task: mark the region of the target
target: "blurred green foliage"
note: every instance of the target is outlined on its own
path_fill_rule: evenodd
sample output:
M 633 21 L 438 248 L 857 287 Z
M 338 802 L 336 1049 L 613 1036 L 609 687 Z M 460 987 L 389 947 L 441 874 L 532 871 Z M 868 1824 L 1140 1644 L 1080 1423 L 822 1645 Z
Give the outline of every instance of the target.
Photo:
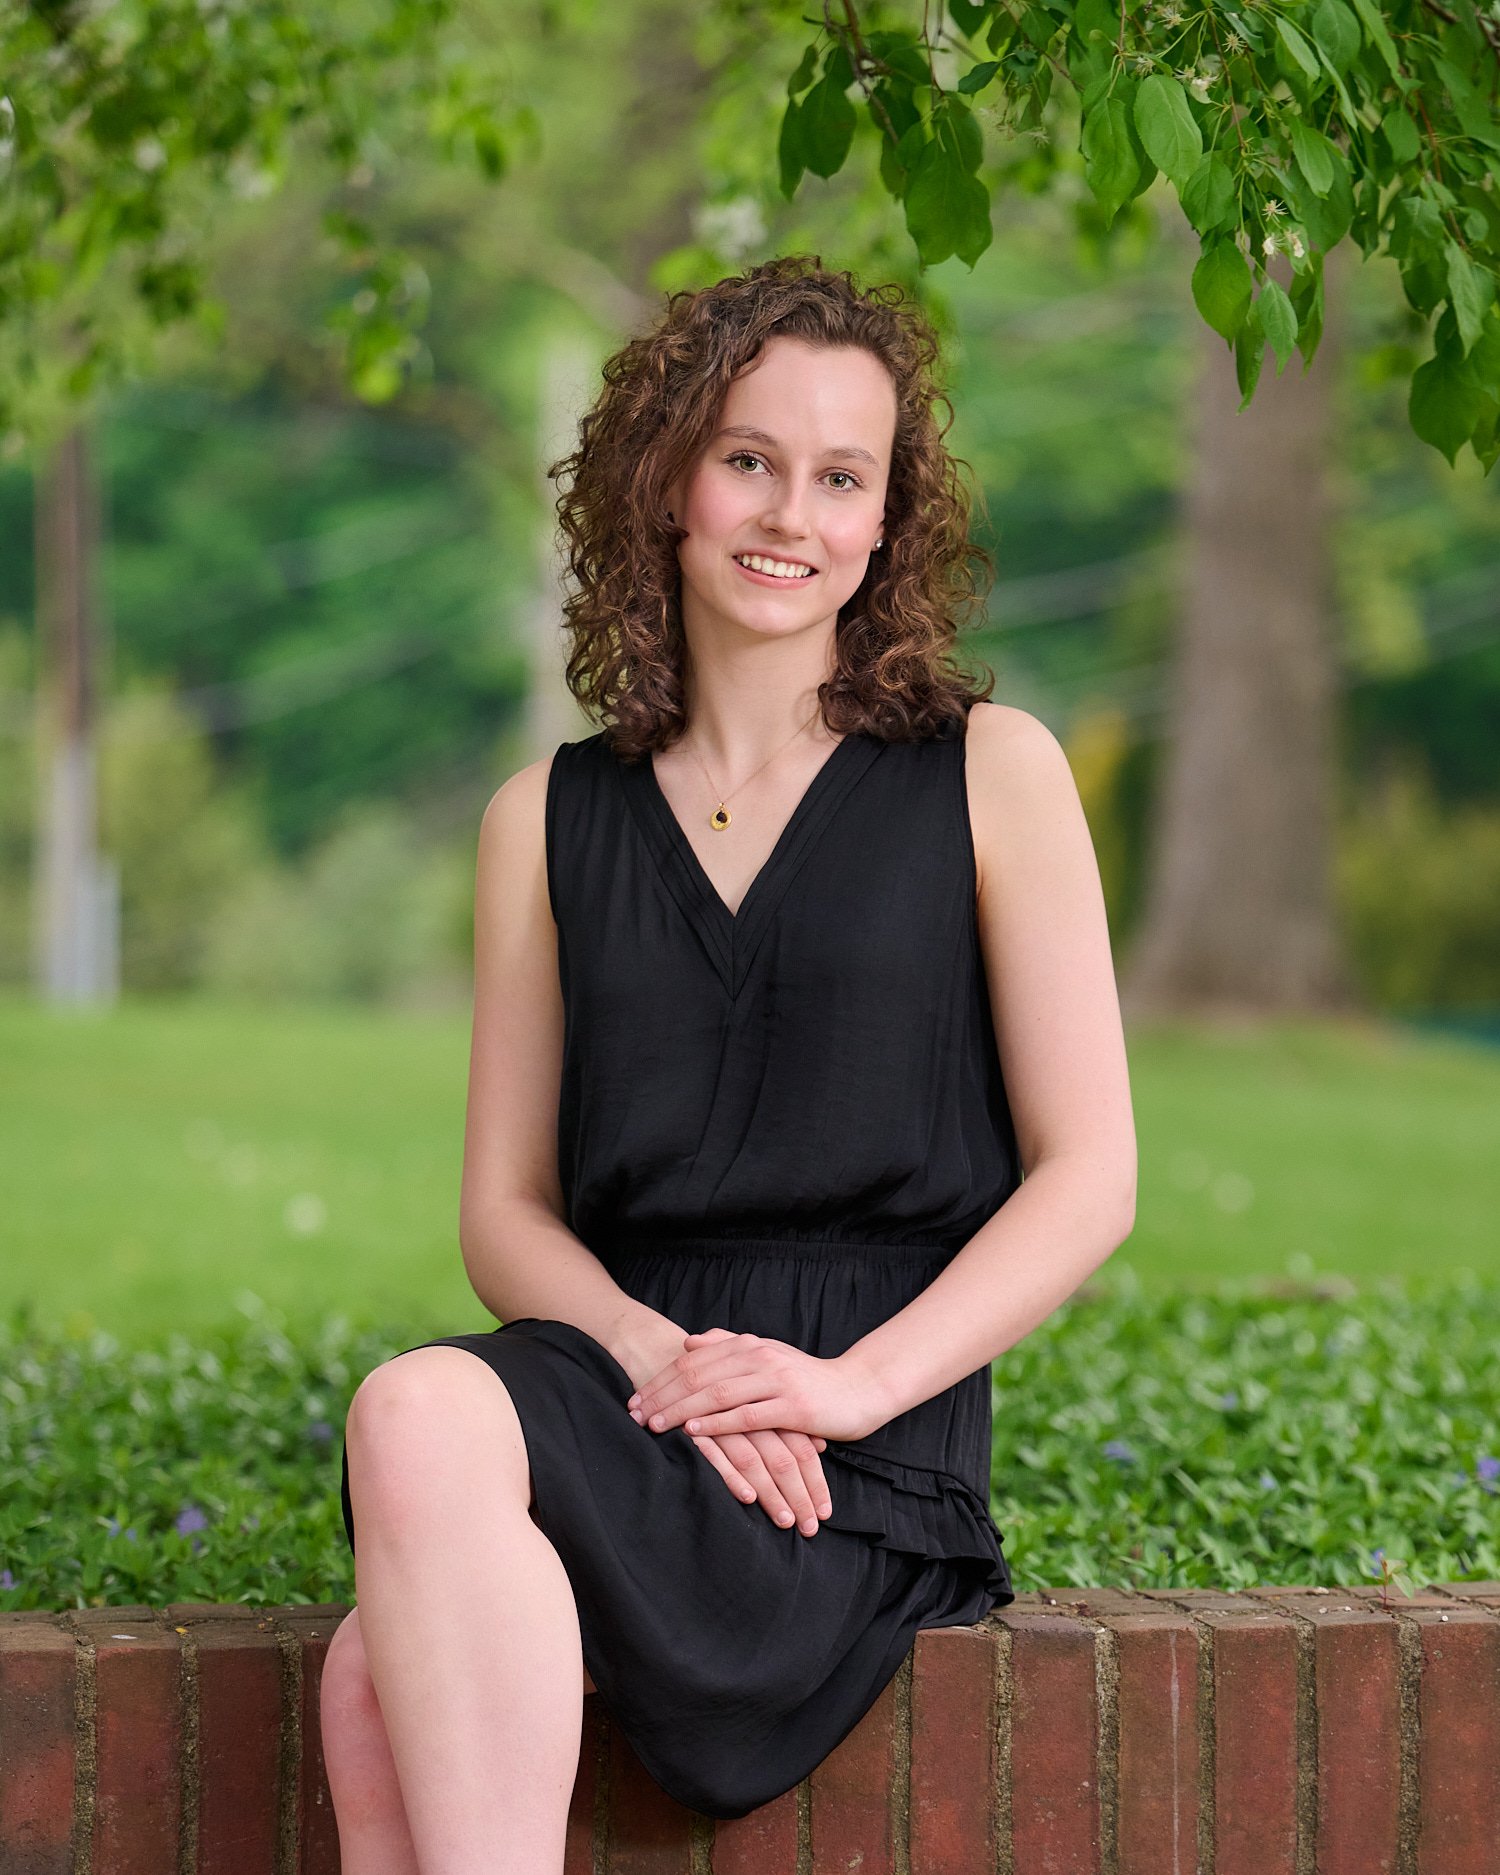
M 333 174 L 357 174 L 368 140 L 425 134 L 435 150 L 469 159 L 491 180 L 505 173 L 511 144 L 531 140 L 536 123 L 529 109 L 502 101 L 500 51 L 481 13 L 450 0 L 263 0 L 248 8 L 220 0 L 127 0 L 101 7 L 74 0 L 23 0 L 0 11 L 0 423 L 0 429 L 42 435 L 70 421 L 69 410 L 144 355 L 152 331 L 199 313 L 212 328 L 224 310 L 203 296 L 215 211 L 233 199 L 257 199 L 276 189 L 291 166 L 314 152 Z M 426 307 L 426 275 L 399 250 L 380 241 L 348 186 L 324 208 L 322 234 L 344 259 L 346 288 L 325 310 L 326 331 L 338 339 L 348 381 L 368 401 L 380 402 L 398 388 Z

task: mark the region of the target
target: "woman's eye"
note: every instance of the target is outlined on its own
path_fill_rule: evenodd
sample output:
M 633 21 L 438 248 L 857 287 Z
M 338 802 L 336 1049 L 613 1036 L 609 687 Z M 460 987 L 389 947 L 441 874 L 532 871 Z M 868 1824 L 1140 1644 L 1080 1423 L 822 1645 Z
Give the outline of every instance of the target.
M 852 486 L 858 486 L 857 479 L 847 472 L 841 471 L 833 471 L 832 474 L 843 477 L 845 482 Z
M 738 465 L 745 462 L 758 463 L 758 458 L 746 452 L 740 452 L 730 458 L 731 463 Z

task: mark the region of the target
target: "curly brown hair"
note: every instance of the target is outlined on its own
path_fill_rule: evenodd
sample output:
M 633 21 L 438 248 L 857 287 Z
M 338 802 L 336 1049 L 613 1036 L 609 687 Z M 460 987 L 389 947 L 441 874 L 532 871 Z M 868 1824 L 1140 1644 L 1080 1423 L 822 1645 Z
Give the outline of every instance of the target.
M 897 413 L 882 550 L 836 619 L 833 675 L 818 687 L 823 721 L 835 735 L 864 730 L 893 742 L 949 733 L 995 685 L 992 672 L 974 679 L 954 659 L 959 618 L 980 600 L 971 561 L 993 572 L 989 553 L 969 539 L 970 497 L 943 439 L 954 413 L 937 377 L 940 343 L 924 312 L 896 283 L 860 288 L 849 271 L 826 270 L 818 256 L 779 256 L 707 287 L 673 293 L 655 327 L 629 341 L 603 365 L 604 389 L 580 421 L 578 449 L 548 468 L 549 478 L 568 477 L 556 504 L 575 590 L 564 598 L 568 688 L 589 713 L 603 721 L 612 750 L 628 759 L 671 744 L 686 727 L 678 540 L 683 531 L 665 518 L 666 491 L 707 444 L 731 379 L 756 359 L 773 333 L 826 347 L 862 347 L 884 364 L 896 390 Z M 949 413 L 940 427 L 934 413 L 940 402 Z

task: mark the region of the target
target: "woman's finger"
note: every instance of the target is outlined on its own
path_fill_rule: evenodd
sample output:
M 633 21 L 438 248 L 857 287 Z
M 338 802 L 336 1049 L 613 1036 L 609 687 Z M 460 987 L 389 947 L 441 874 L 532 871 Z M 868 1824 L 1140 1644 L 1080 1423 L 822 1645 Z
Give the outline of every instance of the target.
M 739 1500 L 748 1505 L 754 1503 L 757 1495 L 754 1485 L 729 1459 L 724 1452 L 721 1442 L 709 1435 L 700 1435 L 693 1438 L 693 1442 L 723 1478 Z
M 745 1481 L 750 1493 L 748 1500 L 740 1493 L 742 1501 L 753 1502 L 758 1500 L 761 1508 L 775 1521 L 781 1521 L 783 1513 L 795 1520 L 795 1513 L 782 1495 L 757 1445 L 747 1435 L 731 1434 L 720 1437 L 716 1442 L 739 1476 Z
M 831 1514 L 831 1500 L 823 1471 L 818 1456 L 815 1441 L 807 1435 L 794 1431 L 785 1431 L 781 1436 L 798 1461 L 812 1503 L 820 1518 Z
M 683 1423 L 696 1412 L 766 1397 L 768 1383 L 764 1363 L 766 1357 L 745 1344 L 745 1337 L 733 1337 L 686 1350 L 670 1364 L 664 1375 L 644 1384 L 627 1402 L 628 1408 L 656 1430 Z M 719 1427 L 700 1425 L 692 1430 L 714 1433 L 724 1430 L 744 1430 L 743 1426 Z
M 794 1522 L 804 1535 L 816 1535 L 819 1518 L 817 1506 L 801 1463 L 787 1436 L 778 1431 L 763 1431 L 743 1435 L 756 1450 L 770 1482 L 768 1512 L 779 1525 L 789 1528 Z M 817 1464 L 816 1455 L 810 1455 L 812 1464 Z

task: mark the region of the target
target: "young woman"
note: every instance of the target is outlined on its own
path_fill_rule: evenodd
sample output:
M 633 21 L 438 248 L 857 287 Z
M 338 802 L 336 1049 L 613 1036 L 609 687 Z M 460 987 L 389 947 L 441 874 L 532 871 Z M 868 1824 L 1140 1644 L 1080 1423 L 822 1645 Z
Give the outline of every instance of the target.
M 670 300 L 660 323 L 609 361 L 559 503 L 576 589 L 567 602 L 570 688 L 608 726 L 512 776 L 490 801 L 478 839 L 474 1032 L 461 1207 L 461 1248 L 476 1294 L 504 1327 L 421 1343 L 364 1378 L 347 1418 L 343 1502 L 359 1602 L 334 1635 L 323 1676 L 323 1735 L 346 1875 L 539 1875 L 560 1871 L 585 1691 L 595 1690 L 649 1772 L 674 1798 L 714 1817 L 736 1817 L 794 1787 L 861 1720 L 924 1627 L 974 1622 L 1015 1597 L 989 1503 L 992 1362 L 1053 1312 L 1133 1228 L 1136 1142 L 1099 872 L 1062 748 L 1036 717 L 986 699 L 953 662 L 957 611 L 974 597 L 966 495 L 935 419 L 937 341 L 906 297 L 793 256 Z

